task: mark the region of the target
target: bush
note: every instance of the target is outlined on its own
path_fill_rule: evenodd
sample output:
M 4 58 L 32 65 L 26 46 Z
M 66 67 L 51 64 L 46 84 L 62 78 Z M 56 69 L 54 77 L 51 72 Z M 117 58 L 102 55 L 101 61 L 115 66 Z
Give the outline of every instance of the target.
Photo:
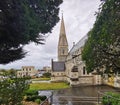
M 39 104 L 40 104 L 41 100 L 40 99 L 36 99 L 35 102 Z
M 51 77 L 51 73 L 45 73 L 44 72 L 43 77 L 50 78 Z
M 24 93 L 28 96 L 29 95 L 38 95 L 38 91 L 36 90 L 29 90 Z
M 120 97 L 120 94 L 109 92 L 110 93 L 105 93 L 107 94 L 103 96 L 102 101 L 103 105 L 120 105 L 120 99 L 119 101 Z
M 25 92 L 26 96 L 24 98 L 25 101 L 32 101 L 37 103 L 40 104 L 40 102 L 45 100 L 47 97 L 45 96 L 38 96 L 38 91 L 36 90 L 29 90 Z
M 48 97 L 45 96 L 40 96 L 41 101 L 43 101 Z
M 48 97 L 44 96 L 32 95 L 30 95 L 26 97 L 26 101 L 31 101 L 35 102 L 36 99 L 41 99 L 39 100 L 43 101 Z
M 40 96 L 36 95 L 29 95 L 28 97 L 27 95 L 26 101 L 33 101 L 33 103 L 36 99 L 40 99 Z

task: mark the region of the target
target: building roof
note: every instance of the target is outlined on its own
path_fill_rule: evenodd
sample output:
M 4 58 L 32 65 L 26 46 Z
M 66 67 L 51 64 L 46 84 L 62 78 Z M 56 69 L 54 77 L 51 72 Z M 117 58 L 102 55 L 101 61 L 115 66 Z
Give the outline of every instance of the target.
M 57 62 L 53 61 L 52 64 L 52 71 L 59 72 L 64 72 L 65 70 L 65 62 L 55 61 Z
M 71 54 L 77 50 L 78 49 L 84 46 L 85 43 L 88 38 L 88 36 L 86 35 L 81 39 L 80 40 L 80 41 L 72 47 L 72 48 L 69 53 Z
M 60 31 L 59 40 L 58 45 L 61 46 L 68 46 L 67 38 L 66 35 L 64 22 L 63 15 L 62 16 L 61 24 Z
M 62 16 L 61 25 L 60 30 L 60 34 L 61 36 L 65 36 L 66 35 L 64 22 L 63 15 Z

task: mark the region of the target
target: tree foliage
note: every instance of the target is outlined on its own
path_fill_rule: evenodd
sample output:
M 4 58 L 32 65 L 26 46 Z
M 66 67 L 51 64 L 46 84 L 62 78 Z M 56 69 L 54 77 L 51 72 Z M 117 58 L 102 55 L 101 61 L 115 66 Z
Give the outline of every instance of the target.
M 59 11 L 59 6 L 62 2 L 62 0 L 4 0 L 0 0 L 0 64 L 5 64 L 18 59 L 25 57 L 26 52 L 23 51 L 23 46 L 31 42 L 34 42 L 38 44 L 43 44 L 44 39 L 43 35 L 51 31 L 54 26 L 55 26 L 59 19 L 58 15 Z
M 51 73 L 47 72 L 48 73 L 44 73 L 43 76 L 43 77 L 50 78 L 51 77 Z
M 120 1 L 118 0 L 106 0 L 105 4 L 104 2 L 102 6 L 102 7 L 99 8 L 99 11 L 97 15 L 96 21 L 93 28 L 88 34 L 89 37 L 88 40 L 85 45 L 84 49 L 82 53 L 82 57 L 86 64 L 87 68 L 88 71 L 90 72 L 96 69 L 99 72 L 101 72 L 101 69 L 104 69 L 104 72 L 109 73 L 115 73 L 119 71 L 120 67 Z
M 21 101 L 22 102 L 25 91 L 29 88 L 29 83 L 27 82 L 27 78 L 18 78 L 17 79 L 16 74 L 14 70 L 10 70 L 8 71 L 2 70 L 0 73 L 0 74 L 2 77 L 0 80 L 0 104 L 3 105 L 21 105 Z

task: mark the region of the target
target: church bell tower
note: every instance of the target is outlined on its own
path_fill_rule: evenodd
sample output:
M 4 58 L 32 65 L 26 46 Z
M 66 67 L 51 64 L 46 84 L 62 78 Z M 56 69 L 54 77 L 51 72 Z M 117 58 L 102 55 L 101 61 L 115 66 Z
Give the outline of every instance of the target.
M 65 61 L 66 57 L 68 54 L 68 44 L 66 35 L 64 22 L 63 15 L 62 16 L 61 24 L 59 37 L 58 48 L 58 61 Z

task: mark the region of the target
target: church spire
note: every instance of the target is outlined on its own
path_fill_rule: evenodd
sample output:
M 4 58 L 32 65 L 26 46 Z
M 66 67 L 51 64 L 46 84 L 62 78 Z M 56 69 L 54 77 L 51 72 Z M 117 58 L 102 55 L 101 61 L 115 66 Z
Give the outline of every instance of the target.
M 62 17 L 60 30 L 60 35 L 66 35 L 64 22 L 63 16 L 63 12 L 62 14 Z
M 58 46 L 58 60 L 61 61 L 65 61 L 66 57 L 68 54 L 68 44 L 66 35 L 64 22 L 63 15 L 62 13 L 62 17 L 60 29 L 59 39 Z
M 63 14 L 62 12 L 62 17 L 60 29 L 59 41 L 58 45 L 61 46 L 67 45 L 68 47 L 68 44 L 66 36 L 65 28 L 64 21 Z

